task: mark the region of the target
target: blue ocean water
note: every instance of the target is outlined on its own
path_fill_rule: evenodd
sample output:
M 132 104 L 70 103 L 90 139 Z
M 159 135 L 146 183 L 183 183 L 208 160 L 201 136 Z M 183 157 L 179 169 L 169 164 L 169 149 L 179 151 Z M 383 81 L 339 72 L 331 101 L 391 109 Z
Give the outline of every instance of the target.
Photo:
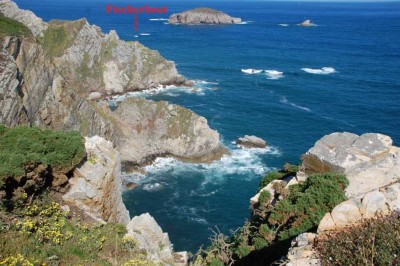
M 359 134 L 367 132 L 380 132 L 391 136 L 396 144 L 400 145 L 400 3 L 326 3 L 308 2 L 218 1 L 114 1 L 114 5 L 151 6 L 168 6 L 168 15 L 139 15 L 139 32 L 134 32 L 132 15 L 106 15 L 105 10 L 106 1 L 46 1 L 17 0 L 20 7 L 30 9 L 44 19 L 75 19 L 86 17 L 91 23 L 99 26 L 106 32 L 114 28 L 123 40 L 137 40 L 150 48 L 158 50 L 165 57 L 176 62 L 178 70 L 188 78 L 198 80 L 196 91 L 171 88 L 162 92 L 144 95 L 148 98 L 158 100 L 162 99 L 185 106 L 207 118 L 211 127 L 220 133 L 224 144 L 231 150 L 232 156 L 211 164 L 184 164 L 168 159 L 158 159 L 154 165 L 147 167 L 149 175 L 141 180 L 139 187 L 124 194 L 124 200 L 132 216 L 147 212 L 154 216 L 163 229 L 168 232 L 176 250 L 196 251 L 200 245 L 208 243 L 209 229 L 216 226 L 223 232 L 238 228 L 249 215 L 249 198 L 254 195 L 263 174 L 288 162 L 297 163 L 302 155 L 322 136 L 337 131 L 347 131 Z M 206 6 L 222 10 L 247 22 L 242 25 L 216 26 L 169 26 L 162 20 L 149 20 L 159 18 L 167 18 L 169 14 L 200 6 Z M 253 134 L 264 138 L 272 147 L 267 150 L 243 151 L 230 142 L 245 134 Z M 272 79 L 264 73 L 251 75 L 243 73 L 241 69 L 277 70 L 284 73 L 282 77 Z M 328 74 L 316 74 L 305 72 L 302 68 L 320 69 L 324 67 L 332 67 L 336 72 Z M 295 25 L 307 18 L 319 26 L 306 28 Z

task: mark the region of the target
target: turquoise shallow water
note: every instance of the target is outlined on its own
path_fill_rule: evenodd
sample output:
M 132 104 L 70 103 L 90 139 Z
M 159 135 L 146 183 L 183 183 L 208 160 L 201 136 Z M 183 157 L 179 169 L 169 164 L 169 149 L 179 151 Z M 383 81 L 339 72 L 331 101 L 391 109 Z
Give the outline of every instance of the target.
M 124 194 L 124 200 L 132 215 L 149 212 L 169 235 L 176 249 L 196 251 L 199 246 L 208 242 L 209 228 L 217 226 L 225 233 L 240 226 L 249 214 L 249 199 L 255 192 L 262 175 L 271 169 L 279 167 L 287 161 L 298 162 L 301 155 L 323 135 L 336 131 L 347 131 L 360 134 L 366 132 L 378 132 L 390 135 L 396 144 L 400 144 L 400 19 L 400 3 L 312 3 L 290 2 L 203 2 L 184 1 L 146 2 L 150 5 L 168 6 L 169 13 L 199 6 L 208 6 L 223 10 L 248 22 L 243 25 L 190 27 L 166 25 L 163 20 L 148 20 L 167 16 L 139 16 L 139 32 L 134 32 L 132 17 L 105 15 L 105 1 L 43 1 L 39 3 L 28 0 L 16 1 L 21 7 L 31 9 L 46 20 L 53 18 L 72 19 L 87 17 L 90 23 L 98 25 L 105 31 L 116 29 L 121 38 L 127 40 L 138 40 L 148 47 L 159 50 L 163 56 L 176 62 L 178 70 L 188 78 L 198 80 L 196 92 L 171 88 L 160 93 L 141 95 L 154 100 L 162 99 L 185 106 L 206 117 L 211 127 L 220 133 L 224 144 L 232 151 L 232 156 L 209 165 L 182 164 L 169 159 L 162 159 L 147 168 L 149 174 L 137 188 Z M 242 151 L 230 142 L 245 134 L 254 134 L 267 140 L 272 147 L 268 150 Z M 284 76 L 271 80 L 266 74 L 248 75 L 240 71 L 248 68 L 282 71 Z M 331 66 L 336 72 L 328 74 L 314 74 L 306 72 L 302 68 L 320 69 Z M 299 27 L 295 25 L 306 18 L 312 19 L 319 26 L 310 28 Z M 133 5 L 139 6 L 145 2 L 128 2 Z M 115 0 L 114 4 L 129 3 Z

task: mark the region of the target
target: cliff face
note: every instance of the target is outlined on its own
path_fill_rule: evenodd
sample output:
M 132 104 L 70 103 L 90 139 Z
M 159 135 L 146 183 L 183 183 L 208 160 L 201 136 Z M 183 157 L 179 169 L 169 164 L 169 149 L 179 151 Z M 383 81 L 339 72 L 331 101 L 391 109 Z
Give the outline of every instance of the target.
M 0 122 L 8 126 L 23 125 L 35 125 L 49 128 L 67 130 L 79 130 L 86 136 L 99 135 L 113 142 L 116 147 L 122 151 L 122 159 L 139 163 L 144 161 L 149 157 L 159 155 L 171 155 L 181 158 L 214 158 L 214 154 L 219 154 L 221 150 L 218 133 L 209 128 L 205 119 L 194 114 L 189 110 L 164 103 L 158 104 L 142 100 L 132 100 L 121 104 L 115 112 L 111 111 L 104 99 L 106 95 L 144 89 L 163 84 L 181 84 L 186 80 L 177 73 L 174 63 L 166 60 L 156 51 L 151 50 L 136 42 L 125 42 L 120 40 L 114 31 L 104 35 L 98 27 L 89 25 L 86 20 L 70 21 L 53 21 L 45 23 L 31 12 L 21 10 L 10 0 L 0 0 L 0 12 L 6 16 L 21 22 L 31 30 L 34 36 L 3 37 L 0 48 Z
M 169 17 L 169 24 L 185 24 L 192 25 L 213 24 L 230 24 L 241 23 L 241 19 L 232 17 L 225 13 L 220 11 L 209 8 L 198 8 L 190 10 L 179 13 L 173 14 Z

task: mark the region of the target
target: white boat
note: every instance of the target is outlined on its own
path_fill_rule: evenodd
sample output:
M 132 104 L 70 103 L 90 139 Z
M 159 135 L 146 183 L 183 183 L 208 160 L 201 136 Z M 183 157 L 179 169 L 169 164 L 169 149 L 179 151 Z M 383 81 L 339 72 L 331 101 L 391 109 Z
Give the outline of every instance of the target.
M 242 72 L 248 74 L 258 74 L 262 72 L 262 70 L 252 69 L 241 69 Z

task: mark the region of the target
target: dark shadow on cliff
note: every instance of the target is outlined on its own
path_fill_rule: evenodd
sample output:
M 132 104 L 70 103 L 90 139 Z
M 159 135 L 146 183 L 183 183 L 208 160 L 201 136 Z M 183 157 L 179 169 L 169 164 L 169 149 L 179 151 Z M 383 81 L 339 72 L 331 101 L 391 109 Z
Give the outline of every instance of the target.
M 236 266 L 265 266 L 274 265 L 274 262 L 278 261 L 284 256 L 286 256 L 291 243 L 291 239 L 287 240 L 281 241 L 271 246 L 258 250 L 252 252 L 245 257 L 236 261 L 233 265 Z

